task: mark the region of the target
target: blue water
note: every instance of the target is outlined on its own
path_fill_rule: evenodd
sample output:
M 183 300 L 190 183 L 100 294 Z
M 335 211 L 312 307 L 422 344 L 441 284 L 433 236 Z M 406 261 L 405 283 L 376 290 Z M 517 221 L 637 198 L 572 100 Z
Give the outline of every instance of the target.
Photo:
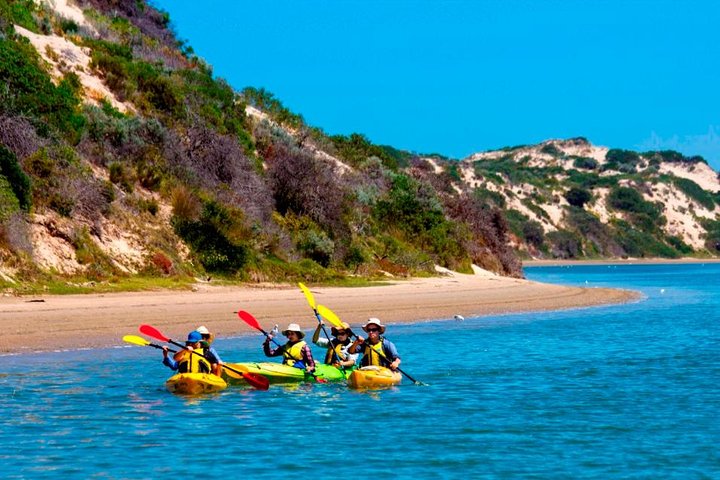
M 644 293 L 641 301 L 617 306 L 406 325 L 391 325 L 387 332 L 402 354 L 404 370 L 431 386 L 417 387 L 406 381 L 398 388 L 373 392 L 354 392 L 339 384 L 273 387 L 266 392 L 234 388 L 203 398 L 183 398 L 167 393 L 162 385 L 169 372 L 160 362 L 158 350 L 138 347 L 0 357 L 0 478 L 154 478 L 183 475 L 265 478 L 293 475 L 309 478 L 376 476 L 384 478 L 720 478 L 720 426 L 718 411 L 720 404 L 720 264 L 699 265 L 591 266 L 527 268 L 529 279 L 564 284 L 626 288 Z M 216 346 L 227 361 L 261 359 L 259 336 L 217 340 Z M 185 332 L 165 332 L 177 336 Z

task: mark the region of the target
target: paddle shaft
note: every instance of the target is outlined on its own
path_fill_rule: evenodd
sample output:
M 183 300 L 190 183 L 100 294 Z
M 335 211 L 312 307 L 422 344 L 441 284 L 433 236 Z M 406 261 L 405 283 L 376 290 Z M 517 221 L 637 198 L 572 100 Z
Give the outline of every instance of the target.
M 283 357 L 290 360 L 294 360 L 299 361 L 293 357 L 271 336 L 262 329 L 259 329 L 263 334 L 279 348 L 283 348 Z M 321 383 L 325 383 L 327 380 L 318 378 L 316 374 L 307 371 L 307 370 L 303 369 L 306 375 L 312 376 L 317 382 Z
M 187 348 L 181 344 L 173 340 L 168 338 L 168 343 L 170 343 L 179 347 L 183 350 L 190 352 L 192 354 L 200 356 L 202 358 L 206 358 L 201 354 Z M 236 370 L 231 367 L 230 367 L 223 365 L 221 366 L 242 376 L 244 377 L 243 372 Z

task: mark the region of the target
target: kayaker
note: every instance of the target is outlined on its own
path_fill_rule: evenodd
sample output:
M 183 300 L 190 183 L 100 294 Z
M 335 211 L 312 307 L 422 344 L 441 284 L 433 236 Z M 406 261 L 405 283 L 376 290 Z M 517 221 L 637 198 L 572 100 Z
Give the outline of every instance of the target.
M 285 344 L 275 349 L 270 348 L 270 342 L 273 338 L 272 334 L 268 334 L 263 344 L 263 348 L 265 355 L 269 357 L 284 356 L 284 364 L 303 369 L 310 373 L 314 373 L 315 369 L 315 364 L 310 347 L 303 339 L 305 335 L 298 324 L 292 323 L 281 333 L 289 339 Z
M 385 327 L 378 318 L 373 317 L 368 319 L 366 323 L 362 328 L 368 335 L 367 339 L 361 336 L 357 336 L 355 340 L 348 350 L 350 354 L 361 352 L 363 356 L 360 363 L 361 367 L 373 365 L 388 367 L 393 370 L 397 370 L 401 362 L 397 349 L 393 343 L 381 336 L 385 331 Z
M 189 334 L 185 343 L 185 348 L 176 352 L 172 359 L 168 355 L 168 348 L 163 346 L 163 363 L 173 370 L 177 370 L 181 373 L 211 373 L 213 370 L 213 365 L 205 358 L 202 346 L 202 335 L 196 331 L 189 332 Z M 191 351 L 197 353 L 192 355 Z
M 211 346 L 214 336 L 205 326 L 200 326 L 195 330 L 200 333 L 202 337 L 202 346 L 205 352 L 205 356 L 214 367 L 213 372 L 215 375 L 222 376 L 222 361 L 215 348 Z
M 325 357 L 324 364 L 333 365 L 338 368 L 343 368 L 348 369 L 354 366 L 358 358 L 359 354 L 349 354 L 348 350 L 352 343 L 349 337 L 354 334 L 347 323 L 341 322 L 341 328 L 333 326 L 331 329 L 332 339 L 321 338 L 320 333 L 323 325 L 319 323 L 312 337 L 312 342 L 316 345 L 327 348 L 327 352 Z

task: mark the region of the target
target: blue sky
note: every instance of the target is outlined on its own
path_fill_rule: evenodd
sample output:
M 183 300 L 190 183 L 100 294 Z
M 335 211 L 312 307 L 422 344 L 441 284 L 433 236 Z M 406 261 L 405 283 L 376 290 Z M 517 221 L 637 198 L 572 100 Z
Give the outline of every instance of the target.
M 583 136 L 598 145 L 636 150 L 673 149 L 706 157 L 717 171 L 720 167 L 720 14 L 720 2 L 708 1 L 571 0 L 559 1 L 479 0 L 474 1 L 336 0 L 207 0 L 154 0 L 155 5 L 169 12 L 175 32 L 212 66 L 214 73 L 238 89 L 248 86 L 263 87 L 274 93 L 287 107 L 330 134 L 364 133 L 374 142 L 422 153 L 439 153 L 460 159 L 475 152 L 508 146 L 537 143 L 547 139 Z

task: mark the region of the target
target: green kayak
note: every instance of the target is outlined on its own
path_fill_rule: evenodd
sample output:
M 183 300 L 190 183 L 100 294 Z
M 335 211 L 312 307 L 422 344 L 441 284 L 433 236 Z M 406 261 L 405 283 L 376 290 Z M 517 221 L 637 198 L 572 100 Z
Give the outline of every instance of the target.
M 309 375 L 302 369 L 278 363 L 266 362 L 253 363 L 252 361 L 247 363 L 227 363 L 228 366 L 242 372 L 247 372 L 261 375 L 267 378 L 271 384 L 278 383 L 298 383 L 308 381 L 315 381 L 313 377 Z M 317 378 L 329 381 L 345 381 L 351 373 L 352 369 L 347 369 L 343 371 L 331 365 L 319 364 L 318 362 L 315 373 Z M 238 378 L 234 378 L 224 374 L 223 376 L 229 384 L 240 385 L 247 383 L 243 380 Z

